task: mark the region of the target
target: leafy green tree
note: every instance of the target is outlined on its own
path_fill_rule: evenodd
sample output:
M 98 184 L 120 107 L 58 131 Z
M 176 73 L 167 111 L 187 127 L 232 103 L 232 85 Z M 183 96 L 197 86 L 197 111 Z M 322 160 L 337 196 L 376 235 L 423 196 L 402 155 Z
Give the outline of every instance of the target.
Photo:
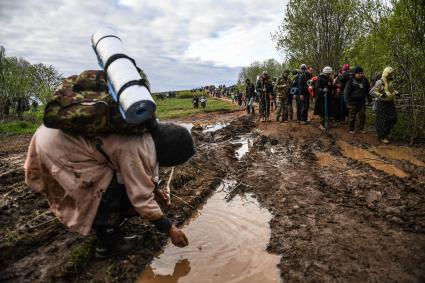
M 248 79 L 252 82 L 255 83 L 257 79 L 257 76 L 261 75 L 263 71 L 266 71 L 270 77 L 277 77 L 281 75 L 283 71 L 287 66 L 278 62 L 277 60 L 273 59 L 269 59 L 262 62 L 256 61 L 252 63 L 247 67 L 242 68 L 239 74 L 238 80 L 239 84 L 244 84 L 245 80 Z
M 40 63 L 32 66 L 33 76 L 34 94 L 35 98 L 44 104 L 50 99 L 54 89 L 58 87 L 62 80 L 62 76 L 58 72 L 53 66 L 47 66 Z
M 341 65 L 345 48 L 350 47 L 362 33 L 366 34 L 369 26 L 364 23 L 373 19 L 375 14 L 371 8 L 373 3 L 376 7 L 380 7 L 378 1 L 365 0 L 358 1 L 348 0 L 290 0 L 286 8 L 284 19 L 277 32 L 274 33 L 273 38 L 277 43 L 277 48 L 286 54 L 286 58 L 291 67 L 298 67 L 302 63 L 313 66 L 314 69 L 319 70 L 325 66 L 329 65 L 336 69 Z
M 0 49 L 0 119 L 8 118 L 12 109 L 22 120 L 22 113 L 29 109 L 31 101 L 46 103 L 52 94 L 54 90 L 62 80 L 61 76 L 53 66 L 48 66 L 41 64 L 33 65 L 22 58 L 10 57 L 6 56 L 5 50 L 2 46 Z

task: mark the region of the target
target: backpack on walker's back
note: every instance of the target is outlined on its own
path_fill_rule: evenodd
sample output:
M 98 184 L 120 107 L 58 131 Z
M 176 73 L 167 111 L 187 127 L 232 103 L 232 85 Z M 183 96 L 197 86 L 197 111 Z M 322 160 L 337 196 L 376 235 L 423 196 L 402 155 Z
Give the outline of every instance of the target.
M 141 134 L 145 132 L 155 123 L 155 119 L 139 124 L 130 124 L 125 121 L 120 112 L 118 103 L 114 101 L 108 91 L 107 83 L 104 71 L 91 70 L 87 70 L 78 75 L 74 75 L 66 78 L 62 84 L 54 93 L 52 98 L 47 104 L 45 108 L 43 120 L 45 126 L 51 128 L 59 129 L 71 133 L 89 136 L 101 134 L 109 134 L 113 133 L 126 134 Z

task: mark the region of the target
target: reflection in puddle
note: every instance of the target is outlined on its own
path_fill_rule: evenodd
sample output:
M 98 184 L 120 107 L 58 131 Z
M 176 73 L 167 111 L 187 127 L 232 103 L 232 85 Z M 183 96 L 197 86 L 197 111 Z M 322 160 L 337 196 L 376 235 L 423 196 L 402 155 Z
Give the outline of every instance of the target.
M 224 128 L 230 124 L 226 123 L 219 123 L 211 125 L 207 124 L 195 123 L 177 123 L 180 125 L 184 127 L 190 132 L 193 130 L 191 129 L 196 130 L 203 131 L 204 133 L 213 132 L 220 130 Z
M 172 274 L 166 275 L 160 275 L 155 274 L 152 268 L 147 268 L 143 275 L 143 280 L 140 282 L 144 282 L 147 283 L 152 282 L 171 283 L 178 282 L 180 278 L 184 277 L 189 274 L 190 270 L 191 270 L 190 263 L 187 259 L 184 259 L 178 262 L 177 262 L 175 266 Z
M 342 150 L 342 154 L 347 157 L 363 162 L 364 162 L 377 169 L 386 172 L 384 173 L 395 175 L 399 177 L 407 177 L 408 175 L 407 173 L 391 164 L 389 164 L 380 159 L 378 156 L 368 151 L 351 145 L 343 141 L 337 141 L 337 145 L 338 144 Z
M 203 132 L 214 132 L 224 128 L 230 124 L 222 123 L 216 123 L 218 124 L 210 125 L 204 125 L 203 128 Z
M 191 123 L 179 123 L 179 125 L 185 127 L 190 133 L 194 125 Z
M 402 160 L 407 161 L 419 167 L 425 167 L 425 163 L 416 158 L 414 155 L 413 149 L 406 147 L 401 147 L 395 146 L 388 145 L 384 146 L 379 146 L 373 149 L 374 152 L 379 155 L 385 158 L 398 160 Z
M 182 249 L 168 244 L 163 253 L 159 255 L 143 273 L 138 283 L 157 282 L 163 283 L 168 282 L 246 282 L 250 283 L 265 282 L 280 282 L 279 270 L 276 266 L 279 262 L 279 256 L 270 254 L 265 250 L 270 237 L 269 221 L 272 215 L 266 210 L 260 208 L 258 202 L 249 195 L 244 197 L 237 196 L 229 202 L 224 201 L 230 185 L 235 183 L 225 182 L 202 208 L 202 213 L 183 229 L 189 239 L 190 245 Z
M 239 160 L 241 160 L 243 156 L 245 156 L 249 151 L 249 150 L 253 145 L 253 141 L 250 139 L 246 137 L 243 137 L 232 143 L 236 144 L 240 144 L 240 146 L 235 152 L 235 157 Z

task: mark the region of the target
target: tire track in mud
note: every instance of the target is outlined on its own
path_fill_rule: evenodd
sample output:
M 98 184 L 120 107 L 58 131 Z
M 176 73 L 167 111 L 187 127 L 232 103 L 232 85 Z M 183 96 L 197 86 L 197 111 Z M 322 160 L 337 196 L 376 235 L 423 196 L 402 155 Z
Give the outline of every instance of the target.
M 302 133 L 301 137 L 295 132 L 283 131 L 277 134 L 258 136 L 253 148 L 239 165 L 246 170 L 238 177 L 250 185 L 240 187 L 236 193 L 253 192 L 262 204 L 272 212 L 273 218 L 270 223 L 272 234 L 268 250 L 282 255 L 280 266 L 283 279 L 292 282 L 332 281 L 361 282 L 368 281 L 391 282 L 421 282 L 425 277 L 425 207 L 424 183 L 416 176 L 401 179 L 384 173 L 362 163 L 348 159 L 342 156 L 333 135 L 329 133 L 319 135 Z M 328 152 L 343 164 L 343 168 L 336 166 L 323 167 L 317 164 L 315 152 Z

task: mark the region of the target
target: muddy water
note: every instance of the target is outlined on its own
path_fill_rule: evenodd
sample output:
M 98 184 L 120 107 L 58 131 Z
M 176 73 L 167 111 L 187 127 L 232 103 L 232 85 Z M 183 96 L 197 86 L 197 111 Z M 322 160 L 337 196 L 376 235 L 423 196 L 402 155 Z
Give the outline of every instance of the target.
M 192 123 L 179 123 L 179 125 L 184 127 L 185 128 L 190 132 L 191 132 L 191 131 L 194 126 Z
M 230 124 L 226 123 L 228 124 L 224 123 L 208 124 L 188 123 L 180 123 L 178 124 L 184 127 L 190 132 L 194 127 L 198 127 L 202 128 L 202 131 L 206 133 L 209 132 L 214 132 L 224 128 Z
M 388 146 L 379 146 L 373 149 L 373 151 L 377 154 L 381 156 L 389 159 L 402 160 L 407 161 L 419 167 L 425 167 L 425 163 L 415 157 L 413 149 L 407 147 L 403 147 L 387 145 Z
M 240 144 L 240 146 L 235 152 L 235 157 L 239 160 L 241 160 L 243 156 L 244 156 L 248 153 L 250 149 L 253 145 L 253 140 L 247 137 L 242 137 L 234 142 L 232 143 L 236 144 Z
M 409 176 L 407 173 L 393 165 L 385 162 L 376 155 L 368 151 L 351 145 L 343 141 L 337 141 L 337 143 L 342 150 L 342 154 L 347 157 L 366 163 L 373 167 L 377 169 L 386 172 L 384 173 L 395 175 L 399 177 L 405 177 Z
M 279 256 L 270 254 L 265 250 L 270 237 L 269 222 L 271 215 L 267 210 L 260 208 L 258 202 L 250 196 L 241 197 L 237 196 L 230 202 L 226 202 L 225 198 L 229 190 L 234 183 L 224 182 L 202 208 L 199 215 L 195 218 L 183 229 L 189 239 L 189 246 L 181 249 L 168 244 L 164 252 L 157 257 L 141 276 L 138 283 L 144 283 L 155 282 L 159 283 L 174 282 L 200 282 L 204 283 L 213 282 L 245 282 L 250 283 L 265 282 L 280 282 L 279 270 L 276 266 L 279 262 Z
M 203 128 L 203 132 L 214 132 L 224 128 L 225 127 L 229 125 L 230 124 L 222 123 L 216 123 L 218 124 L 210 125 L 204 125 Z
M 335 157 L 328 153 L 324 153 L 318 152 L 316 155 L 317 161 L 320 165 L 328 167 L 333 167 L 342 168 L 344 167 Z

